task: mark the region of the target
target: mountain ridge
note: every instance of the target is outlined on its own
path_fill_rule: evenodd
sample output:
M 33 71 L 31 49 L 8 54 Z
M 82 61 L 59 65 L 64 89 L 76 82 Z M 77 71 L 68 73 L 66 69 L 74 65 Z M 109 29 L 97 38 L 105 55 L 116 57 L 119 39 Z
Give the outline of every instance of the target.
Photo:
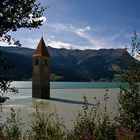
M 88 49 L 84 50 L 70 50 L 62 48 L 63 49 L 58 49 L 48 46 L 48 50 L 51 56 L 51 73 L 53 73 L 54 80 L 61 81 L 113 81 L 118 79 L 120 74 L 122 73 L 122 56 L 124 51 L 130 60 L 131 58 L 130 54 L 125 51 L 125 49 L 108 49 L 92 50 Z M 24 47 L 2 47 L 1 45 L 0 49 L 2 52 L 3 56 L 5 56 L 11 61 L 15 64 L 15 67 L 7 72 L 3 72 L 3 75 L 9 75 L 10 72 L 10 77 L 8 76 L 11 80 L 24 80 L 31 79 L 32 73 L 32 56 L 35 50 L 33 49 L 28 48 Z M 57 79 L 54 78 L 57 77 Z

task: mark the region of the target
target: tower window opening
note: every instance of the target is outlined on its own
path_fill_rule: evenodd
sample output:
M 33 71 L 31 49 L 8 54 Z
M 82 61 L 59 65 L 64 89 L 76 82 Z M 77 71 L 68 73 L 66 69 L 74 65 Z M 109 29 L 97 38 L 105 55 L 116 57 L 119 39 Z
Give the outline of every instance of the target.
M 39 65 L 39 60 L 37 58 L 35 61 L 35 65 Z
M 46 58 L 45 61 L 45 65 L 49 64 L 48 63 Z
M 47 59 L 43 58 L 45 59 L 42 59 L 42 63 L 41 61 L 42 65 L 47 65 Z

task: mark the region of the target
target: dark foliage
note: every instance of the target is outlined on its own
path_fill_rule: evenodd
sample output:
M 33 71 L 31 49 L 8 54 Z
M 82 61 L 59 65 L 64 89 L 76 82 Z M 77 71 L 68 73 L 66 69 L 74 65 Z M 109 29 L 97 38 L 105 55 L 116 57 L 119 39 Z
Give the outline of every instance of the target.
M 135 128 L 135 131 L 140 133 L 140 82 L 140 62 L 135 59 L 133 59 L 128 63 L 124 56 L 124 62 L 126 66 L 127 69 L 125 70 L 123 78 L 123 81 L 127 82 L 127 84 L 124 88 L 124 86 L 121 86 L 121 91 L 118 99 L 120 107 L 119 110 L 119 115 L 118 119 L 123 126 L 127 125 L 132 128 Z M 140 44 L 138 40 L 136 32 L 135 31 L 132 37 L 131 52 L 132 56 L 135 57 L 139 58 L 139 54 Z
M 19 41 L 17 41 L 8 34 L 10 30 L 11 31 L 16 31 L 21 28 L 31 29 L 34 28 L 39 28 L 42 24 L 42 20 L 40 20 L 40 17 L 42 17 L 43 13 L 46 8 L 41 6 L 40 3 L 37 2 L 37 0 L 2 0 L 0 3 L 0 40 L 8 42 L 10 45 L 12 41 L 13 42 L 17 45 L 20 46 L 20 45 Z M 15 88 L 10 86 L 11 81 L 8 80 L 8 78 L 13 79 L 8 76 L 9 74 L 9 69 L 13 68 L 13 63 L 11 63 L 11 59 L 8 59 L 8 54 L 5 53 L 4 57 L 2 52 L 0 52 L 0 57 L 1 55 L 0 62 L 1 73 L 0 76 L 0 103 L 6 102 L 5 101 L 9 98 L 4 95 L 4 94 L 8 92 L 12 92 L 16 93 L 17 91 Z M 16 74 L 16 73 L 17 72 L 13 73 Z M 7 73 L 5 74 L 2 73 Z
M 40 5 L 41 4 L 36 2 L 38 1 L 34 0 L 2 0 L 0 3 L 0 37 L 2 37 L 2 40 L 5 40 L 10 43 L 11 39 L 17 44 L 19 45 L 19 41 L 15 41 L 14 38 L 13 38 L 9 35 L 8 34 L 9 31 L 16 31 L 21 28 L 26 28 L 30 29 L 33 28 L 37 28 L 41 26 L 43 21 L 38 19 L 43 15 L 43 11 L 46 9 Z
M 59 82 L 60 81 L 108 81 L 119 80 L 116 75 L 120 75 L 121 74 L 123 69 L 122 60 L 122 56 L 123 52 L 126 54 L 128 62 L 132 59 L 128 52 L 123 49 L 111 49 L 91 50 L 82 50 L 84 51 L 78 50 L 57 49 L 49 47 L 48 48 L 48 49 L 51 55 L 51 72 L 59 76 L 60 76 Z M 33 49 L 23 48 L 14 48 L 10 47 L 6 48 L 2 47 L 0 49 L 4 51 L 3 53 L 5 56 L 5 53 L 10 61 L 14 62 L 15 66 L 12 70 L 7 73 L 4 72 L 2 73 L 8 75 L 9 78 L 13 80 L 22 80 L 26 79 L 26 80 L 31 78 L 32 66 L 32 56 L 34 51 Z

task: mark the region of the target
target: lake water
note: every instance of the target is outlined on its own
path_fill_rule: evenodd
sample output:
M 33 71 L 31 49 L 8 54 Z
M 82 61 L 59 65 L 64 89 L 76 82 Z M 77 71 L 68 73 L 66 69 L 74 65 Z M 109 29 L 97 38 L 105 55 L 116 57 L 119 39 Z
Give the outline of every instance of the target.
M 53 89 L 80 89 L 87 88 L 85 89 L 89 88 L 87 89 L 91 88 L 94 89 L 92 88 L 97 89 L 112 88 L 119 88 L 120 83 L 118 82 L 50 82 L 50 88 Z M 30 81 L 16 81 L 12 82 L 12 84 L 13 85 L 18 88 L 21 89 L 31 89 L 32 87 L 32 82 Z
M 19 91 L 20 92 L 16 94 L 8 93 L 8 95 L 10 98 L 10 100 L 6 101 L 3 106 L 3 115 L 4 119 L 9 113 L 10 108 L 12 107 L 15 109 L 20 109 L 22 119 L 23 117 L 25 121 L 29 120 L 29 113 L 30 115 L 33 111 L 33 107 L 35 106 L 39 106 L 44 112 L 50 112 L 54 110 L 55 107 L 60 117 L 63 117 L 68 127 L 71 127 L 73 123 L 72 120 L 75 120 L 78 110 L 82 110 L 83 100 L 83 96 L 87 97 L 89 103 L 94 104 L 94 99 L 96 96 L 98 101 L 99 100 L 100 101 L 102 106 L 104 105 L 104 95 L 106 91 L 107 87 L 108 88 L 108 92 L 109 100 L 107 105 L 108 111 L 108 112 L 112 112 L 116 106 L 117 101 L 117 97 L 119 93 L 119 83 L 111 82 L 51 82 L 51 88 L 50 93 L 51 99 L 49 100 L 44 100 L 32 98 L 32 82 L 30 81 L 16 81 L 12 83 Z
M 100 98 L 105 94 L 105 90 L 108 89 L 109 89 L 109 94 L 113 90 L 115 90 L 119 88 L 120 83 L 116 82 L 51 82 L 50 85 L 51 91 L 50 89 L 50 94 L 51 98 L 62 100 L 76 101 L 83 101 L 83 96 L 89 97 L 89 94 L 94 97 Z M 7 95 L 11 98 L 4 104 L 7 105 L 11 106 L 14 105 L 23 104 L 23 105 L 27 104 L 31 104 L 33 99 L 32 98 L 32 82 L 30 81 L 15 81 L 11 83 L 14 86 L 18 89 L 19 93 L 15 94 L 10 93 L 10 94 Z M 99 95 L 99 91 L 101 91 L 100 93 Z

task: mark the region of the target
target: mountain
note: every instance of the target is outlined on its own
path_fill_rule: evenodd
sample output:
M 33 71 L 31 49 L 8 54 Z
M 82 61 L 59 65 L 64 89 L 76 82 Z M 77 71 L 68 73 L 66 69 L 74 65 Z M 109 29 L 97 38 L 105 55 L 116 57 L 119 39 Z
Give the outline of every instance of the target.
M 111 81 L 116 80 L 118 79 L 123 67 L 122 64 L 122 56 L 124 52 L 127 56 L 128 60 L 133 58 L 123 49 L 110 49 L 90 50 L 91 49 L 83 50 L 74 50 L 60 49 L 52 48 L 48 46 L 48 49 L 51 56 L 51 71 L 52 75 L 51 76 L 52 80 L 65 81 Z M 9 79 L 14 80 L 24 80 L 31 79 L 32 71 L 32 56 L 34 52 L 34 49 L 25 48 L 21 47 L 20 48 L 16 47 L 0 47 L 1 53 L 0 58 L 5 57 L 9 60 L 14 64 L 13 68 L 7 71 L 3 71 L 1 67 L 0 72 L 4 75 L 6 75 Z

